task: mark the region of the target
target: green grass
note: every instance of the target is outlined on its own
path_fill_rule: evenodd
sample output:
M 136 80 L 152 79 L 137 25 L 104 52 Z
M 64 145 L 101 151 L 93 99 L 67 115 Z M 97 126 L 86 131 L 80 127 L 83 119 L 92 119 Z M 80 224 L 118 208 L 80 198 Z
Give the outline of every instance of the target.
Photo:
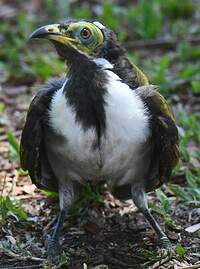
M 180 260 L 183 260 L 184 256 L 185 258 L 186 251 L 184 247 L 180 244 L 177 244 L 175 250 L 177 255 Z
M 11 22 L 5 22 L 0 25 L 0 30 L 5 38 L 2 49 L 0 53 L 0 63 L 2 67 L 6 70 L 10 81 L 14 81 L 18 84 L 25 84 L 30 81 L 32 82 L 39 78 L 42 81 L 46 81 L 50 77 L 54 75 L 58 75 L 64 72 L 64 64 L 60 61 L 55 53 L 47 53 L 45 50 L 45 44 L 39 42 L 39 48 L 32 49 L 33 43 L 29 40 L 29 36 L 32 31 L 38 26 L 35 17 L 31 17 L 22 12 L 19 12 L 16 19 L 18 23 L 16 26 L 11 25 Z
M 3 195 L 3 189 L 1 190 L 0 199 L 0 220 L 5 221 L 10 217 L 14 217 L 17 220 L 25 220 L 27 217 L 27 215 L 20 200 L 13 196 L 9 194 Z M 9 144 L 10 150 L 8 154 L 8 158 L 12 161 L 19 163 L 20 160 L 19 155 L 19 142 L 11 131 L 7 131 L 7 140 Z M 27 175 L 27 172 L 22 170 L 23 169 L 19 169 L 19 175 L 23 175 L 21 176 Z
M 0 55 L 0 63 L 7 72 L 10 81 L 16 81 L 21 84 L 28 82 L 33 82 L 36 80 L 46 81 L 49 77 L 63 73 L 64 69 L 64 65 L 60 62 L 55 54 L 46 51 L 47 42 L 39 42 L 37 47 L 32 49 L 34 42 L 28 41 L 28 37 L 33 30 L 41 24 L 57 22 L 61 19 L 69 17 L 82 18 L 90 18 L 94 17 L 91 11 L 89 4 L 83 4 L 76 8 L 72 7 L 68 1 L 57 0 L 57 5 L 51 0 L 47 0 L 43 3 L 46 10 L 46 18 L 41 22 L 38 17 L 27 15 L 24 11 L 19 11 L 16 17 L 17 25 L 13 25 L 13 23 L 4 21 L 0 26 L 0 30 L 4 38 Z M 178 0 L 170 1 L 172 0 L 165 1 L 164 6 L 162 1 L 158 0 L 147 1 L 143 0 L 139 0 L 136 5 L 125 6 L 121 7 L 110 1 L 103 4 L 99 7 L 99 10 L 95 16 L 103 23 L 112 29 L 118 32 L 120 40 L 124 41 L 133 39 L 153 39 L 162 35 L 164 22 L 169 21 L 171 13 L 178 14 L 177 18 L 192 17 L 193 4 L 189 1 L 185 1 L 180 5 Z M 166 79 L 166 71 L 170 63 L 170 58 L 166 55 L 161 58 L 157 63 L 151 63 L 150 74 L 154 83 L 161 83 L 161 89 L 165 94 L 171 86 Z M 200 56 L 199 48 L 191 49 L 191 46 L 185 42 L 181 42 L 177 49 L 177 53 L 182 60 L 196 59 Z M 186 69 L 182 74 L 183 78 L 191 73 L 199 72 L 199 68 L 195 71 L 192 66 Z M 193 84 L 194 91 L 198 91 L 198 77 L 195 76 Z M 182 10 L 187 10 L 190 7 L 187 15 Z M 177 21 L 171 21 L 171 27 Z M 183 30 L 187 33 L 187 28 Z
M 6 105 L 2 102 L 0 102 L 0 115 L 4 112 L 5 106 Z
M 161 189 L 157 189 L 156 192 L 157 197 L 159 200 L 160 204 L 153 207 L 154 212 L 155 211 L 162 216 L 165 222 L 168 226 L 175 227 L 175 222 L 173 220 L 172 216 L 174 212 L 174 209 L 171 204 L 171 200 L 174 200 L 174 197 L 170 197 L 170 198 L 165 195 L 165 194 Z
M 12 131 L 9 130 L 7 133 L 7 140 L 9 144 L 9 148 L 8 159 L 12 161 L 17 162 L 19 165 L 20 163 L 20 147 L 19 142 L 12 132 Z M 18 169 L 18 174 L 21 176 L 26 176 L 28 175 L 28 171 L 25 171 L 21 168 Z
M 194 172 L 190 171 L 192 170 L 187 169 L 186 172 L 186 179 L 187 185 L 184 187 L 179 186 L 179 185 L 172 184 L 171 183 L 170 188 L 176 197 L 180 199 L 182 201 L 188 204 L 192 204 L 196 206 L 199 206 L 200 204 L 200 169 L 198 169 Z
M 131 8 L 128 12 L 128 18 L 130 24 L 133 25 L 133 34 L 135 33 L 137 37 L 147 40 L 149 39 L 156 38 L 159 34 L 161 32 L 164 15 L 161 10 L 161 1 L 157 0 L 150 1 L 140 0 L 137 5 Z
M 82 187 L 80 191 L 79 195 L 72 206 L 69 212 L 71 216 L 75 216 L 79 215 L 80 216 L 84 216 L 87 212 L 88 208 L 93 207 L 102 207 L 104 204 L 103 196 L 102 194 L 104 190 L 104 186 L 103 185 L 99 185 L 95 186 L 95 188 L 89 183 L 91 182 L 86 182 Z
M 5 221 L 10 217 L 12 216 L 13 217 L 17 220 L 25 220 L 27 217 L 27 215 L 25 211 L 24 210 L 23 206 L 20 201 L 16 198 L 7 196 L 4 196 L 0 195 L 0 219 L 1 221 Z
M 11 160 L 15 160 L 15 161 L 19 162 L 20 159 L 19 154 L 19 143 L 18 141 L 11 131 L 8 131 L 7 134 L 7 138 L 10 148 L 9 157 Z
M 169 74 L 170 58 L 168 55 L 164 55 L 164 56 L 152 60 L 146 61 L 146 69 L 149 70 L 145 72 L 149 75 L 150 81 L 150 82 L 154 84 L 159 85 L 160 89 L 160 91 L 164 96 L 168 96 L 171 93 L 172 89 L 172 82 L 169 78 Z
M 186 18 L 191 18 L 195 11 L 195 5 L 194 5 L 192 0 L 182 0 L 181 2 L 177 0 L 164 0 L 162 4 L 163 10 L 165 13 L 166 14 L 174 19 L 181 18 L 188 19 Z

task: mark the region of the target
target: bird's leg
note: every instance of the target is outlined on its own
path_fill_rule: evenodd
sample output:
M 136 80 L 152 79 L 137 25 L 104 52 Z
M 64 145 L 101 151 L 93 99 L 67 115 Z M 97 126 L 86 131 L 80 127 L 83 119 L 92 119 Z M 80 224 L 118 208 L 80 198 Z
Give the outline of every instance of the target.
M 58 260 L 60 252 L 59 238 L 60 232 L 64 222 L 65 218 L 67 214 L 67 211 L 63 209 L 58 215 L 56 224 L 55 225 L 53 228 L 52 234 L 47 236 L 46 241 L 47 249 L 47 253 L 50 259 L 51 259 L 54 261 Z
M 47 225 L 43 230 L 43 237 L 45 241 L 50 235 L 51 233 L 52 235 L 52 232 L 57 221 L 58 217 L 58 215 L 56 215 Z
M 161 250 L 163 254 L 168 253 L 171 247 L 171 243 L 164 232 L 151 213 L 148 208 L 147 201 L 147 199 L 145 191 L 140 187 L 136 186 L 132 186 L 132 198 L 135 204 L 149 222 L 152 227 L 155 231 L 157 235 L 160 242 Z
M 54 227 L 51 229 L 51 233 L 47 235 L 46 239 L 46 243 L 47 253 L 50 259 L 54 261 L 58 261 L 61 250 L 59 243 L 59 235 L 68 212 L 68 210 L 73 202 L 74 194 L 73 184 L 70 182 L 65 182 L 65 184 L 60 183 L 59 188 L 59 194 L 60 206 L 61 210 L 56 219 Z

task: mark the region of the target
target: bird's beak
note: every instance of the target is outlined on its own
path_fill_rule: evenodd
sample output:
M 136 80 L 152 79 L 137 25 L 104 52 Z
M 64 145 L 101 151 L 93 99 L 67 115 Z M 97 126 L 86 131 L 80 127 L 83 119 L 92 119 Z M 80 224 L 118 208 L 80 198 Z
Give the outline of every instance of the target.
M 75 42 L 75 39 L 71 38 L 65 34 L 61 32 L 61 29 L 59 24 L 53 24 L 49 25 L 43 26 L 37 29 L 30 35 L 30 39 L 35 38 L 47 38 L 45 39 L 56 41 L 65 45 L 67 45 L 71 43 L 71 42 Z

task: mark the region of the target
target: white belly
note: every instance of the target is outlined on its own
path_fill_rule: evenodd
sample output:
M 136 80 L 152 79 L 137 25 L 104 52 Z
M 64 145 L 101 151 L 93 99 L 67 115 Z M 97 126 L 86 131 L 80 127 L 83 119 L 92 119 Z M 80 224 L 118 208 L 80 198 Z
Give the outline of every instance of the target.
M 149 118 L 148 113 L 143 103 L 133 90 L 132 90 L 125 84 L 120 81 L 119 77 L 110 71 L 105 71 L 109 78 L 107 88 L 107 94 L 105 98 L 106 104 L 105 108 L 106 118 L 106 131 L 101 140 L 101 148 L 94 150 L 93 145 L 96 140 L 96 134 L 94 130 L 90 129 L 83 131 L 82 127 L 75 119 L 75 114 L 72 108 L 68 105 L 63 92 L 63 88 L 57 91 L 52 101 L 49 114 L 49 123 L 54 130 L 65 139 L 55 142 L 54 138 L 47 138 L 54 141 L 48 141 L 52 146 L 49 150 L 50 162 L 56 164 L 54 169 L 59 178 L 70 177 L 75 180 L 87 179 L 94 180 L 109 177 L 118 184 L 122 184 L 128 182 L 137 176 L 139 166 L 141 166 L 141 160 L 142 156 L 141 151 L 150 134 L 149 125 Z

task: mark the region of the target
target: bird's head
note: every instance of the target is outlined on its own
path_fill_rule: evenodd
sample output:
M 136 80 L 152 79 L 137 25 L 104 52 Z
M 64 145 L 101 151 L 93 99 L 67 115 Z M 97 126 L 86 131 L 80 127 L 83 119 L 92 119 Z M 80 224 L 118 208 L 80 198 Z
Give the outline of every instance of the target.
M 115 58 L 120 51 L 116 35 L 110 30 L 97 21 L 79 20 L 70 20 L 60 24 L 54 24 L 43 26 L 37 29 L 31 34 L 30 38 L 45 38 L 53 42 L 56 48 L 59 55 L 63 58 L 69 63 L 75 61 L 78 63 L 81 59 L 85 57 L 90 58 L 106 58 L 107 60 L 111 60 L 108 58 Z

